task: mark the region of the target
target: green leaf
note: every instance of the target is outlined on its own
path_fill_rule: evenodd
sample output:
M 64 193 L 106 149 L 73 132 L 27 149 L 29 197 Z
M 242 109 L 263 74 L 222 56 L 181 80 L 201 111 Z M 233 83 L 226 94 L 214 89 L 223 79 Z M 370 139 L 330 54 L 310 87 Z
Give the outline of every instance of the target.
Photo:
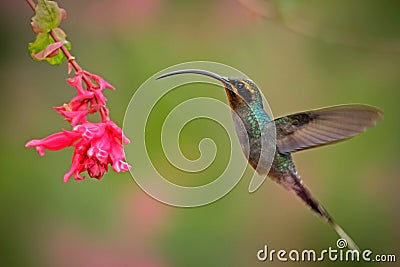
M 59 8 L 57 3 L 53 1 L 39 0 L 35 8 L 35 15 L 32 19 L 31 25 L 35 33 L 46 33 L 53 29 L 57 28 L 61 22 L 62 19 L 66 17 L 66 13 L 64 9 Z
M 66 58 L 64 54 L 61 51 L 54 56 L 41 59 L 38 59 L 35 55 L 40 52 L 44 50 L 51 44 L 55 43 L 53 39 L 50 35 L 49 33 L 39 33 L 36 37 L 35 41 L 33 43 L 29 43 L 28 48 L 29 51 L 31 56 L 34 60 L 40 61 L 44 60 L 48 61 L 51 65 L 61 64 Z M 53 30 L 53 31 L 59 41 L 63 41 L 64 43 L 64 47 L 66 47 L 69 51 L 71 48 L 71 43 L 65 40 L 66 36 L 66 35 L 61 29 L 57 28 Z

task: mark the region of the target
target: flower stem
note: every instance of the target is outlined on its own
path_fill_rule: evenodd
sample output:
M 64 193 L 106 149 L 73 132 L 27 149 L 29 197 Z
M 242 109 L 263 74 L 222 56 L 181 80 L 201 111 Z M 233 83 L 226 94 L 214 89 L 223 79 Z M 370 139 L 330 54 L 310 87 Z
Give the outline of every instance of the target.
M 67 59 L 69 63 L 73 67 L 76 72 L 82 72 L 83 70 L 76 61 L 74 56 L 71 55 L 71 54 L 63 44 L 60 48 L 63 53 Z M 83 76 L 83 80 L 85 83 L 87 87 L 91 87 L 92 83 L 91 82 L 84 74 Z M 53 30 L 50 30 L 49 34 L 55 42 L 59 42 L 59 41 Z M 26 0 L 26 1 L 33 11 L 35 11 L 35 3 L 32 1 L 34 0 Z
M 33 11 L 35 11 L 35 3 L 31 0 L 26 0 L 26 1 Z

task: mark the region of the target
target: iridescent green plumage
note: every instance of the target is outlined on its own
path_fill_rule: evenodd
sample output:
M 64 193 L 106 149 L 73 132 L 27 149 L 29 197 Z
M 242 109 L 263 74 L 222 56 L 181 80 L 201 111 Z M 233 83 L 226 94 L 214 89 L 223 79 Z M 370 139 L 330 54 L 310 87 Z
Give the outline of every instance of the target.
M 359 249 L 352 240 L 332 218 L 311 194 L 309 190 L 304 186 L 292 159 L 291 153 L 310 148 L 338 142 L 352 137 L 363 132 L 368 128 L 373 126 L 382 116 L 382 112 L 377 108 L 365 105 L 343 105 L 324 108 L 294 114 L 272 120 L 264 110 L 261 95 L 257 86 L 251 80 L 227 78 L 204 70 L 182 70 L 164 74 L 158 78 L 161 78 L 176 74 L 193 73 L 209 76 L 221 81 L 224 85 L 230 106 L 235 115 L 233 116 L 238 137 L 244 152 L 251 166 L 261 175 L 266 174 L 274 181 L 297 194 L 314 212 L 329 222 L 339 235 L 347 240 L 349 248 Z M 276 146 L 272 164 L 268 159 L 268 147 L 272 145 Z M 276 143 L 271 141 L 274 135 L 276 128 Z

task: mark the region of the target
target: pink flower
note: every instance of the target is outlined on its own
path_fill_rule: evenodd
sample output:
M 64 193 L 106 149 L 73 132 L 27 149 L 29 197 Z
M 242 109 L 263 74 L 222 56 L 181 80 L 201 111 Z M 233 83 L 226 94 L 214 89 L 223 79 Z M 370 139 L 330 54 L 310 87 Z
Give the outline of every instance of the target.
M 28 142 L 25 146 L 26 147 L 36 147 L 36 149 L 39 154 L 39 155 L 44 156 L 45 152 L 44 149 L 53 150 L 59 150 L 71 145 L 82 136 L 78 133 L 73 131 L 69 131 L 63 130 L 62 132 L 56 133 L 49 136 L 43 139 L 39 140 L 35 139 Z
M 101 91 L 108 88 L 114 90 L 115 88 L 98 75 L 92 74 L 86 71 L 76 72 L 74 77 L 67 79 L 67 82 L 72 86 L 76 88 L 78 95 L 71 100 L 70 103 L 58 107 L 54 107 L 58 113 L 66 117 L 65 120 L 70 121 L 73 127 L 81 123 L 86 123 L 86 115 L 98 112 L 101 114 L 103 121 L 109 120 L 108 111 L 105 106 L 107 100 Z M 84 82 L 86 85 L 86 90 L 82 87 Z
M 72 86 L 76 88 L 78 96 L 87 94 L 92 93 L 93 100 L 99 105 L 105 105 L 107 100 L 102 93 L 103 89 L 108 89 L 115 90 L 115 88 L 101 77 L 97 75 L 90 73 L 86 71 L 82 71 L 77 73 L 74 77 L 67 79 L 67 82 Z M 84 81 L 86 85 L 86 91 L 84 90 L 83 85 Z
M 74 76 L 66 80 L 72 86 L 76 88 L 77 95 L 69 103 L 53 108 L 60 114 L 73 126 L 73 131 L 64 131 L 53 134 L 41 140 L 32 140 L 27 143 L 25 147 L 36 147 L 36 149 L 42 157 L 45 153 L 45 149 L 52 150 L 58 150 L 70 146 L 74 146 L 74 151 L 71 168 L 64 176 L 64 181 L 67 182 L 73 174 L 76 180 L 82 180 L 86 177 L 80 174 L 86 170 L 90 177 L 100 179 L 108 170 L 108 164 L 111 164 L 113 170 L 117 172 L 127 171 L 132 167 L 125 162 L 125 157 L 122 145 L 131 142 L 123 134 L 121 129 L 109 118 L 109 111 L 106 106 L 106 99 L 103 94 L 104 89 L 109 89 L 116 90 L 113 86 L 97 75 L 82 70 L 76 72 Z M 99 112 L 102 122 L 88 122 L 87 115 Z
M 53 134 L 43 139 L 29 141 L 25 147 L 35 147 L 40 155 L 44 156 L 44 149 L 55 150 L 63 149 L 68 146 L 75 146 L 71 169 L 64 175 L 64 182 L 68 182 L 71 176 L 74 175 L 75 180 L 82 180 L 86 177 L 80 174 L 86 170 L 90 177 L 100 179 L 108 169 L 110 163 L 114 171 L 119 172 L 127 171 L 132 167 L 125 162 L 125 156 L 122 145 L 131 142 L 123 134 L 121 129 L 112 121 L 95 123 L 86 122 L 80 125 L 75 126 L 72 131 L 65 131 Z
M 65 120 L 71 122 L 72 126 L 76 126 L 79 123 L 85 123 L 86 121 L 86 117 L 89 113 L 93 113 L 96 112 L 91 110 L 93 109 L 88 109 L 89 103 L 93 101 L 93 93 L 86 91 L 84 91 L 84 93 L 73 98 L 70 103 L 62 105 L 63 106 L 53 108 L 60 114 L 66 117 Z

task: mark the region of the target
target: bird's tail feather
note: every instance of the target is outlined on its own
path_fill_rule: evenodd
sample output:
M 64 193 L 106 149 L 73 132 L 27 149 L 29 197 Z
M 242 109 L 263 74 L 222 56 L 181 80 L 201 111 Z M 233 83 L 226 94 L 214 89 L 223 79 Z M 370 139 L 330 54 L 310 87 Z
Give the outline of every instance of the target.
M 292 190 L 309 206 L 312 210 L 323 218 L 328 222 L 341 238 L 346 240 L 348 248 L 360 251 L 360 250 L 354 241 L 350 237 L 332 218 L 323 207 L 319 203 L 315 198 L 313 198 L 309 190 L 303 185 L 299 179 L 296 179 L 296 181 L 291 187 Z
M 341 238 L 346 240 L 347 242 L 347 247 L 353 250 L 357 250 L 360 251 L 359 247 L 356 244 L 348 234 L 330 217 L 329 216 L 328 223 L 331 225 Z

